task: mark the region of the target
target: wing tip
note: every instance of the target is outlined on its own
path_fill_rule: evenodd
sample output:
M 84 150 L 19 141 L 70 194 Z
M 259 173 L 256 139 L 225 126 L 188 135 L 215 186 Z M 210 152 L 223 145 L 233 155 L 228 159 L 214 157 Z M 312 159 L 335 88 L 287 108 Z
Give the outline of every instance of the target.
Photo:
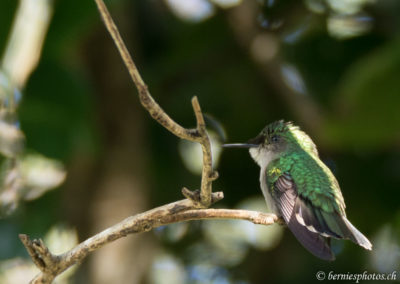
M 323 260 L 330 261 L 335 261 L 335 256 L 330 247 L 330 244 L 328 240 L 319 234 L 311 231 L 306 227 L 299 223 L 294 215 L 290 220 L 288 224 L 289 228 L 297 239 L 302 245 L 306 249 L 315 256 Z
M 347 226 L 350 232 L 350 240 L 351 240 L 355 243 L 364 248 L 367 250 L 372 250 L 373 245 L 372 244 L 357 228 L 353 226 L 349 220 L 346 219 L 348 218 L 343 217 L 343 219 Z
M 365 240 L 362 242 L 358 242 L 356 243 L 367 250 L 372 250 L 373 246 L 371 242 L 365 237 L 364 236 Z

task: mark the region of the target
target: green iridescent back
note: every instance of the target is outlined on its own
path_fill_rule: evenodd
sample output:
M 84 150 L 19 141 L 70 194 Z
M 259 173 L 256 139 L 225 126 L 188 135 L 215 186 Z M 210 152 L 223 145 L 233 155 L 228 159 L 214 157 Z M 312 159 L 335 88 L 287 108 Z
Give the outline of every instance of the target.
M 336 179 L 330 170 L 320 159 L 315 145 L 309 136 L 298 128 L 290 123 L 285 123 L 280 121 L 268 126 L 264 131 L 268 136 L 279 135 L 288 140 L 288 146 L 284 153 L 277 159 L 271 162 L 267 168 L 267 179 L 268 187 L 272 195 L 274 194 L 274 184 L 279 177 L 283 174 L 289 175 L 293 180 L 296 185 L 298 194 L 310 201 L 312 205 L 326 212 L 330 213 L 334 211 L 338 212 L 340 215 L 345 216 L 345 204 L 338 183 Z

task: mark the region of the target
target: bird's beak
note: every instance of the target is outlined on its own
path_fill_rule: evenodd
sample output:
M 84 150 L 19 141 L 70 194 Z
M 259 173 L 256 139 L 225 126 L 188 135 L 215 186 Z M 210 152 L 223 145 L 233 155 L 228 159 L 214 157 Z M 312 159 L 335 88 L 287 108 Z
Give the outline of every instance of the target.
M 223 144 L 222 147 L 227 148 L 250 148 L 256 147 L 260 146 L 256 144 L 244 143 L 234 143 L 232 144 Z
M 245 143 L 239 143 L 227 144 L 223 144 L 222 147 L 227 148 L 252 148 L 259 147 L 259 145 L 263 143 L 265 139 L 265 136 L 261 134 L 256 137 L 252 139 L 251 139 Z

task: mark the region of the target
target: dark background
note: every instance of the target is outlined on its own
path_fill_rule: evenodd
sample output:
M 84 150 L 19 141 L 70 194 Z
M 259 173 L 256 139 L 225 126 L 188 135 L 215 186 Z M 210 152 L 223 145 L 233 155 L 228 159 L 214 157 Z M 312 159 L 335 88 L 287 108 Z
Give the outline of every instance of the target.
M 193 127 L 195 122 L 190 100 L 197 94 L 202 108 L 225 133 L 227 142 L 242 142 L 254 136 L 268 123 L 278 119 L 292 120 L 310 135 L 318 147 L 321 157 L 336 175 L 346 201 L 348 218 L 375 246 L 371 253 L 348 241 L 333 242 L 338 259 L 334 262 L 324 262 L 307 253 L 286 228 L 270 248 L 262 250 L 243 241 L 239 231 L 255 229 L 253 225 L 216 221 L 217 226 L 206 225 L 206 221 L 177 225 L 121 240 L 94 253 L 68 281 L 72 283 L 308 283 L 316 281 L 316 271 L 340 273 L 390 273 L 400 269 L 400 208 L 400 112 L 400 2 L 393 0 L 367 2 L 355 8 L 346 1 L 244 1 L 230 8 L 223 8 L 211 2 L 200 1 L 215 12 L 203 20 L 201 5 L 187 19 L 174 13 L 167 1 L 114 0 L 106 2 L 152 95 L 170 116 L 185 127 Z M 200 176 L 187 170 L 180 156 L 179 140 L 153 121 L 140 104 L 134 87 L 112 41 L 100 19 L 94 1 L 54 0 L 54 12 L 40 62 L 23 91 L 23 99 L 18 111 L 21 127 L 26 136 L 26 148 L 63 162 L 69 175 L 62 186 L 31 202 L 22 202 L 16 211 L 0 220 L 0 259 L 3 263 L 16 258 L 30 261 L 16 234 L 25 232 L 33 237 L 42 237 L 56 224 L 76 229 L 80 241 L 128 216 L 181 198 L 180 189 L 184 186 L 194 189 L 199 188 Z M 261 198 L 258 179 L 259 169 L 245 150 L 224 150 L 218 162 L 219 179 L 214 183 L 214 189 L 224 191 L 225 197 L 216 207 L 233 208 L 248 198 Z M 8 0 L 0 2 L 0 51 L 5 46 L 17 3 Z M 0 275 L 10 271 L 3 264 Z

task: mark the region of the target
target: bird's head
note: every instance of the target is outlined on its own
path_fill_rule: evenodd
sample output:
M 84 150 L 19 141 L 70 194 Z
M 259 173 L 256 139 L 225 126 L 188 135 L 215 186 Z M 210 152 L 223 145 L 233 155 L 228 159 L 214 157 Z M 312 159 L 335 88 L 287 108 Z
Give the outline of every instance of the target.
M 295 151 L 308 151 L 317 154 L 316 146 L 308 135 L 290 122 L 286 122 L 281 120 L 269 124 L 254 138 L 249 140 L 247 143 L 231 144 L 225 144 L 224 147 L 249 148 L 250 154 L 255 161 L 262 167 L 268 164 L 271 160 L 276 158 L 280 153 Z

